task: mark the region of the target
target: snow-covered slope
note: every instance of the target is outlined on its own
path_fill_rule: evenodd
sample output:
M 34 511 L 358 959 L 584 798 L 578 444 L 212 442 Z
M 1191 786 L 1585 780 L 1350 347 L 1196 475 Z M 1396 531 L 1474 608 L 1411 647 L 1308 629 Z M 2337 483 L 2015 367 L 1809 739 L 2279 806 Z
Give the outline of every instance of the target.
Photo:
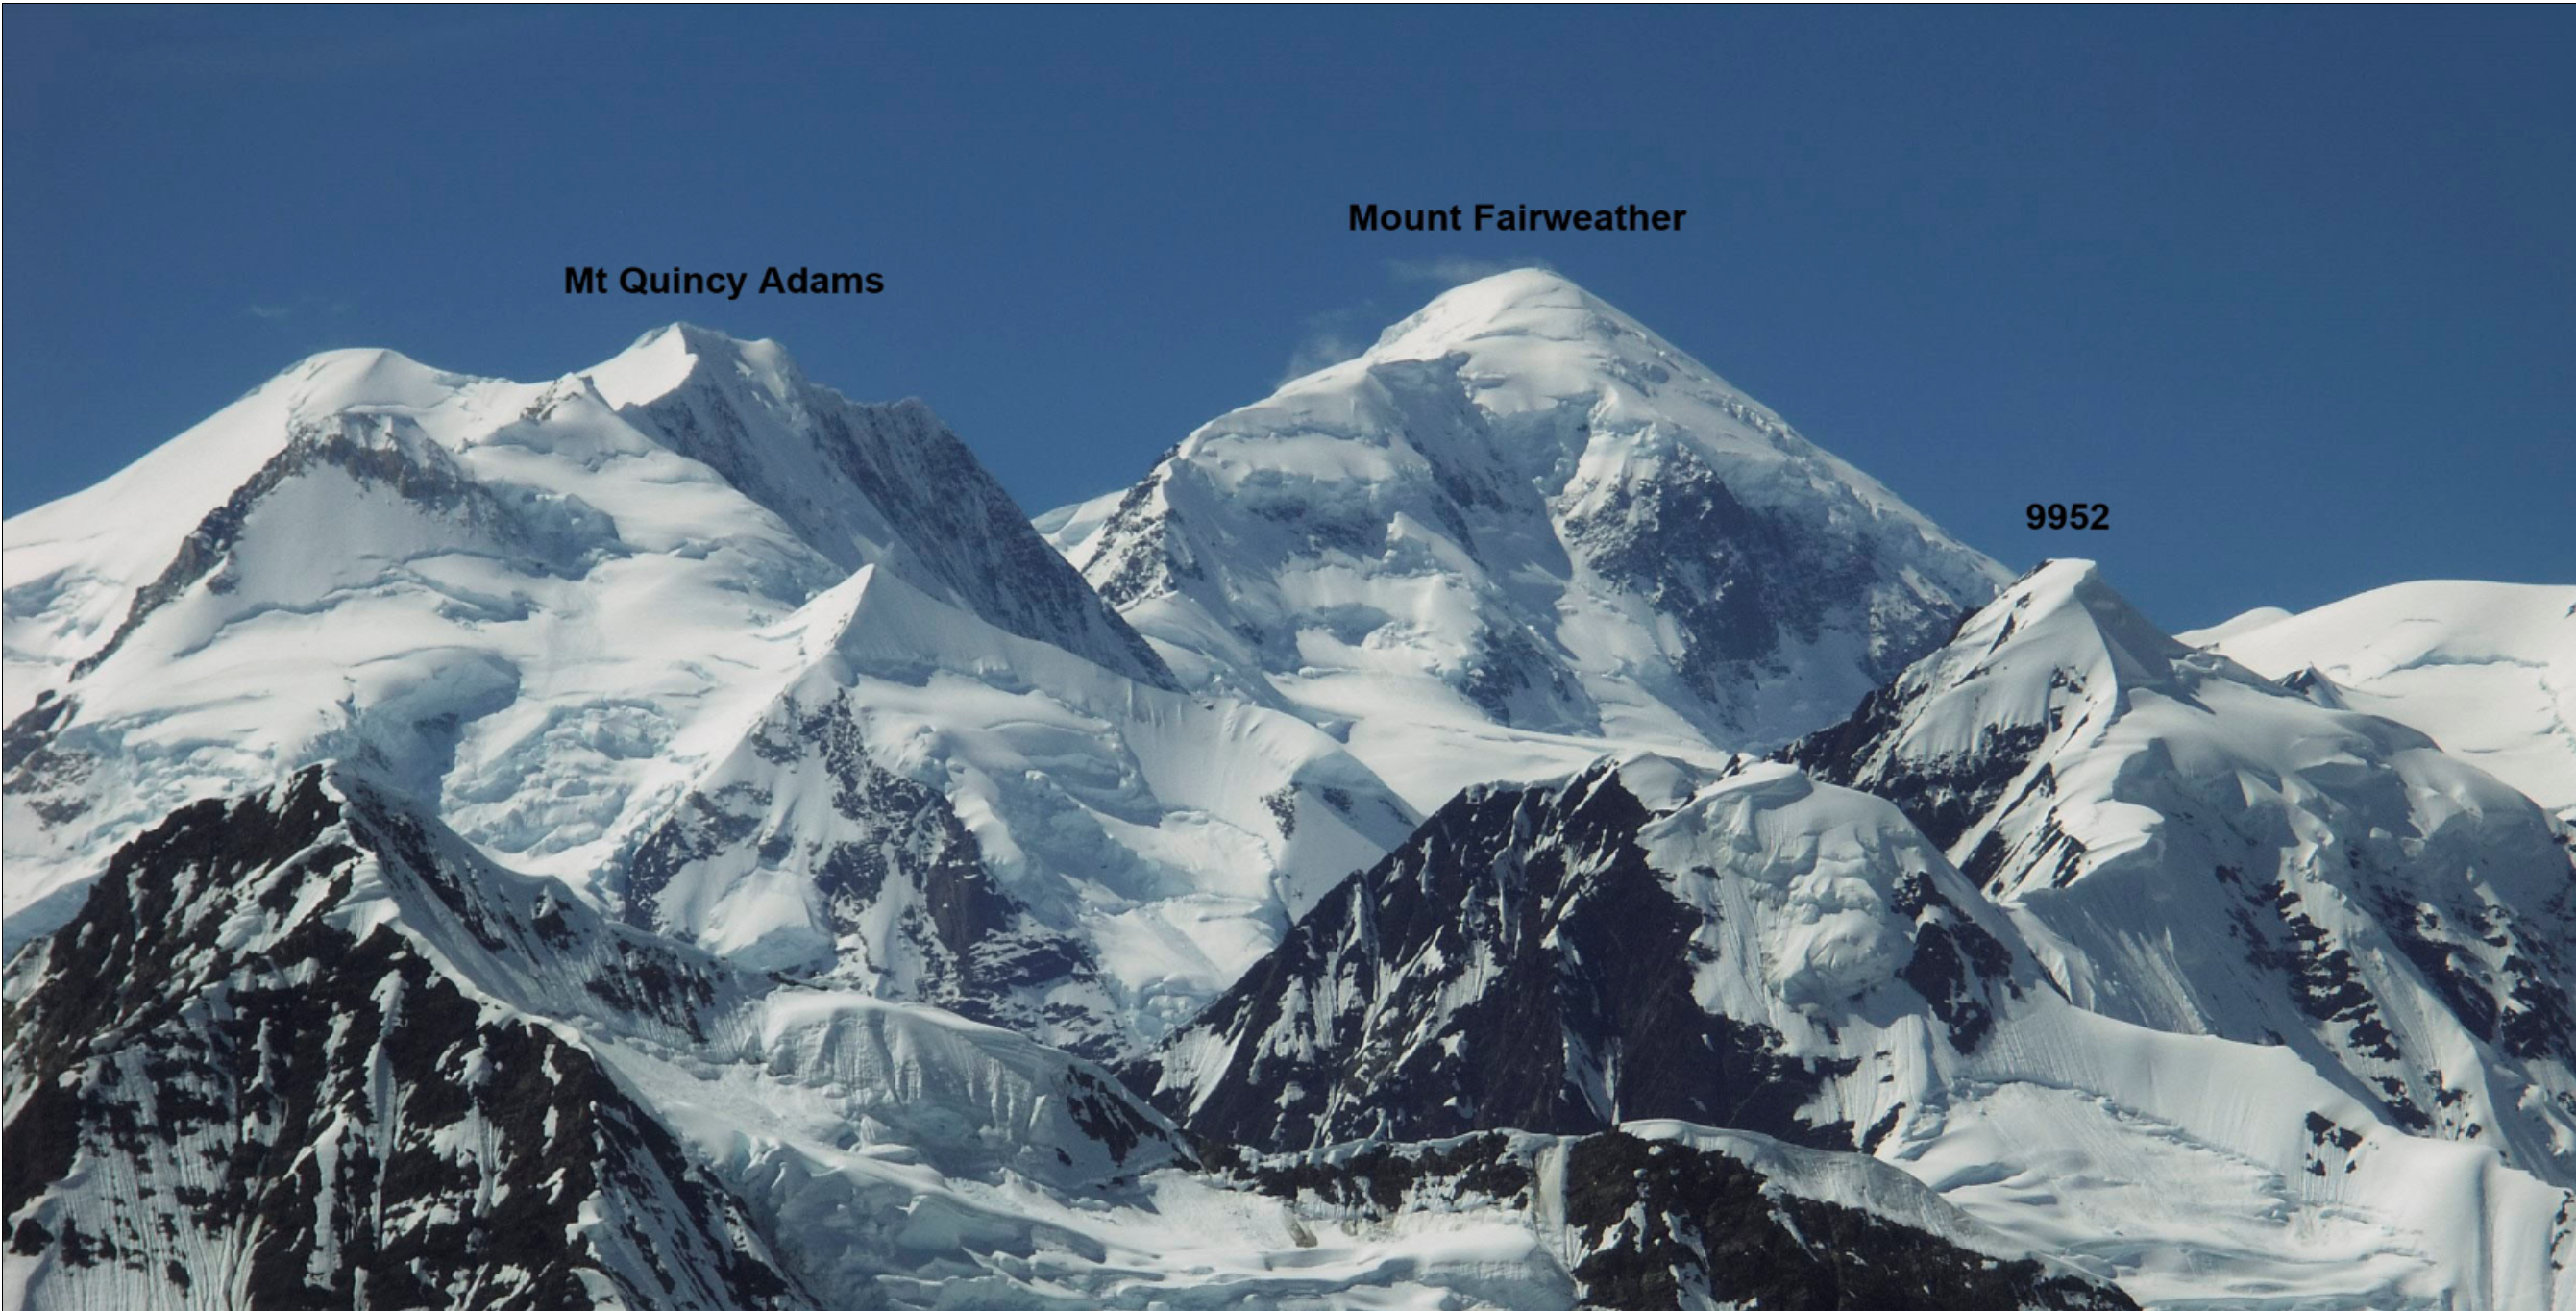
M 446 795 L 453 819 L 488 849 L 578 878 L 602 864 L 672 772 L 761 700 L 780 645 L 762 632 L 869 560 L 981 619 L 1154 683 L 1168 674 L 1049 551 L 963 447 L 917 405 L 863 407 L 805 382 L 775 346 L 673 327 L 591 372 L 535 386 L 441 374 L 384 351 L 337 352 L 302 363 L 101 485 L 9 520 L 6 530 L 10 912 L 58 886 L 64 868 L 176 804 L 327 756 L 374 757 L 418 795 Z M 831 516 L 773 493 L 784 482 L 835 508 Z
M 1604 765 L 1548 787 L 1471 789 L 1384 862 L 1335 891 L 1207 1014 L 1125 1075 L 1199 1132 L 1288 1145 L 1361 1137 L 1402 1141 L 1480 1129 L 1535 1128 L 1580 1133 L 1647 1117 L 1756 1130 L 1895 1164 L 1981 1224 L 2120 1284 L 2143 1304 L 2264 1308 L 2514 1308 L 2576 1305 L 2571 1193 L 2511 1163 L 2505 1143 L 2417 1136 L 2339 1070 L 2280 1046 L 2153 1029 L 2074 1006 L 2048 984 L 2022 934 L 1888 804 L 1768 762 L 1707 780 L 1652 757 Z
M 602 905 L 765 966 L 847 970 L 897 996 L 965 997 L 889 953 L 916 934 L 895 904 L 824 889 L 818 863 L 862 837 L 825 805 L 782 806 L 739 851 L 689 824 L 744 805 L 777 739 L 845 693 L 842 778 L 873 770 L 960 833 L 940 854 L 878 844 L 905 895 L 983 908 L 946 923 L 952 939 L 1030 913 L 1073 977 L 1111 960 L 1110 989 L 1043 1002 L 1090 1015 L 1056 1036 L 1123 1043 L 1192 1009 L 1270 943 L 1313 893 L 1401 838 L 1416 816 L 1327 737 L 1285 713 L 1182 696 L 1159 658 L 1047 544 L 963 446 L 916 403 L 862 406 L 807 381 L 778 347 L 675 326 L 590 371 L 534 386 L 438 373 L 386 352 L 340 352 L 301 364 L 100 486 L 7 523 L 7 904 L 12 945 L 68 917 L 99 854 L 175 806 L 327 757 L 358 760 L 501 860 L 562 878 Z M 650 904 L 628 904 L 648 856 Z
M 918 401 L 864 407 L 809 382 L 774 341 L 741 342 L 683 324 L 648 335 L 636 347 L 585 375 L 623 416 L 674 451 L 715 469 L 732 488 L 769 510 L 846 572 L 872 565 L 1015 636 L 1062 646 L 1118 673 L 1158 687 L 1174 687 L 1169 669 L 1037 536 L 1004 526 L 1022 518 L 1016 504 L 964 446 Z
M 1289 383 L 1268 399 L 1203 425 L 1130 490 L 1045 517 L 1056 541 L 1192 687 L 1276 699 L 1337 734 L 1420 808 L 1436 807 L 1464 783 L 1559 774 L 1616 743 L 1717 760 L 1726 748 L 1769 745 L 1838 719 L 1867 691 L 1933 645 L 2008 576 L 1661 338 L 1557 274 L 1523 269 L 1455 288 L 1386 332 L 1365 355 Z
M 1835 1163 L 1750 1136 L 1663 1125 L 1589 1139 L 1501 1138 L 1369 1156 L 1243 1161 L 1207 1171 L 1099 1068 L 941 1011 L 780 980 L 603 919 L 560 884 L 499 870 L 451 832 L 347 770 L 309 769 L 259 794 L 192 804 L 121 849 L 72 923 L 11 964 L 0 1304 L 12 1309 L 322 1306 L 777 1308 L 1276 1306 L 1671 1307 L 1675 1287 L 1881 1289 L 1886 1307 L 2113 1308 L 2127 1303 L 1868 1162 Z
M 1788 755 L 1827 778 L 1889 796 L 2017 918 L 2066 992 L 2089 1009 L 2162 1030 L 2284 1045 L 2393 1122 L 2416 1131 L 2491 1143 L 2511 1161 L 2555 1179 L 2576 1178 L 2576 1032 L 2567 997 L 2576 958 L 2576 875 L 2565 830 L 2526 798 L 2400 724 L 2345 709 L 2321 687 L 2289 688 L 2156 632 L 2083 561 L 2056 561 L 2032 572 L 1842 725 L 1799 743 Z
M 1259 956 L 1326 887 L 1402 839 L 1416 820 L 1408 808 L 1327 736 L 1294 716 L 1237 701 L 1205 701 L 1143 685 L 1048 645 L 1015 637 L 939 604 L 891 574 L 864 568 L 799 616 L 802 672 L 780 689 L 735 748 L 712 764 L 638 846 L 623 893 L 630 918 L 757 964 L 861 980 L 890 995 L 928 999 L 1104 1057 L 1185 1019 Z
M 2576 820 L 2576 587 L 2428 580 L 2381 588 L 2296 615 L 2275 609 L 2250 612 L 2209 630 L 2179 634 L 2179 640 L 2219 653 L 2269 678 L 2320 680 L 2347 707 L 2395 720 L 2425 733 L 2451 754 L 2514 786 L 2563 818 Z

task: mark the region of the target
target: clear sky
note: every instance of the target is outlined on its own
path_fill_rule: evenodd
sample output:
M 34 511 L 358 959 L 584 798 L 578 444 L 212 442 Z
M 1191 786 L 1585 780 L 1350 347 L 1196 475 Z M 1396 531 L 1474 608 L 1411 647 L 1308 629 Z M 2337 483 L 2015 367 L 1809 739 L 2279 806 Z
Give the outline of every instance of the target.
M 1329 361 L 1470 270 L 1543 261 L 1618 304 L 2007 565 L 2084 553 L 2168 628 L 2211 622 L 2258 603 L 2302 607 L 2407 577 L 2576 581 L 2576 9 L 1553 9 L 1185 10 L 76 10 L 14 6 L 0 22 L 3 500 L 12 513 L 91 483 L 314 349 L 379 344 L 458 371 L 538 379 L 592 364 L 673 318 L 785 341 L 812 376 L 863 400 L 919 395 L 944 414 L 1032 512 L 1129 483 L 1196 424 L 1264 394 L 1298 362 Z M 1688 208 L 1678 234 L 1352 234 L 1346 207 L 1478 202 Z M 566 296 L 566 264 L 756 270 L 771 264 L 880 271 L 884 295 L 798 300 Z M 2029 532 L 2031 500 L 2108 502 L 2110 532 Z

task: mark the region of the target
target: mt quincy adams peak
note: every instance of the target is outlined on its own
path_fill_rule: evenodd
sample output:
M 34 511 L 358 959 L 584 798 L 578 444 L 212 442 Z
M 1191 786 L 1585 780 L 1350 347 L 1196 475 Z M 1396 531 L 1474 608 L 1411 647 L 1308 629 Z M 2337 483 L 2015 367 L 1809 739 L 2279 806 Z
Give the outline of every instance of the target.
M 1702 758 L 1783 741 L 1839 719 L 1870 689 L 1940 642 L 1961 614 L 1991 598 L 2010 574 L 1620 310 L 1552 272 L 1524 268 L 1457 287 L 1386 330 L 1371 349 L 1198 428 L 1132 488 L 1044 515 L 1037 523 L 1189 686 L 1286 706 L 1330 732 L 1425 810 L 1469 783 L 1560 774 L 1618 742 Z
M 1416 815 L 1327 735 L 1279 709 L 1198 698 L 1045 540 L 966 446 L 921 403 L 861 404 L 810 381 L 781 347 L 676 324 L 590 369 L 538 384 L 446 374 L 387 351 L 336 351 L 298 364 L 96 487 L 9 520 L 6 555 L 8 937 L 13 946 L 65 922 L 115 847 L 189 802 L 267 787 L 286 772 L 329 760 L 435 816 L 496 862 L 565 882 L 599 908 L 754 967 L 821 976 L 986 1017 L 1069 1016 L 1030 1028 L 1109 1052 L 1214 994 L 1323 888 L 1401 840 Z

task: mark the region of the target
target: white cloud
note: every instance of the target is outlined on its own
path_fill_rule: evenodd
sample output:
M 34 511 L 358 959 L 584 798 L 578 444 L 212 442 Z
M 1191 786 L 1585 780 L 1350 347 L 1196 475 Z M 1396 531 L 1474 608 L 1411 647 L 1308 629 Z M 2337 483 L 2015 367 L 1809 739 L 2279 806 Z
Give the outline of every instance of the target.
M 1366 343 L 1338 327 L 1310 322 L 1310 331 L 1292 352 L 1279 381 L 1283 383 L 1358 356 L 1366 349 Z M 1339 318 L 1343 315 L 1327 315 L 1318 318 Z
M 1388 260 L 1389 275 L 1398 282 L 1430 282 L 1449 287 L 1520 268 L 1552 268 L 1545 260 L 1533 258 L 1513 260 L 1492 260 L 1456 255 L 1446 255 L 1423 260 Z
M 1419 307 L 1422 292 L 1410 290 L 1400 293 L 1404 309 L 1392 312 L 1374 299 L 1313 315 L 1307 321 L 1307 332 L 1292 352 L 1279 379 L 1280 384 L 1361 355 L 1376 340 L 1379 330 L 1401 313 Z M 1553 268 L 1545 261 L 1534 257 L 1495 261 L 1455 254 L 1419 260 L 1391 259 L 1386 266 L 1390 279 L 1399 284 L 1433 283 L 1443 290 L 1488 276 L 1521 268 Z
M 349 302 L 336 300 L 326 302 L 307 294 L 288 304 L 266 304 L 254 302 L 244 307 L 250 316 L 269 322 L 280 322 L 290 319 L 318 314 L 328 317 L 335 317 L 347 313 Z

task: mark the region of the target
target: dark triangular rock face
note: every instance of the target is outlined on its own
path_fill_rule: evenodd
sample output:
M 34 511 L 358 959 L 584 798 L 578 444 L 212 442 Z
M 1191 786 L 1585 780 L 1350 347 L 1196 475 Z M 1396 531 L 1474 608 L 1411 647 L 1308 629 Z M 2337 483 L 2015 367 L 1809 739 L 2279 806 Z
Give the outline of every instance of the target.
M 1684 892 L 1691 880 L 1713 888 L 1738 874 L 1704 869 L 1675 874 L 1652 865 L 1645 844 L 1664 818 L 1624 785 L 1617 766 L 1604 765 L 1556 786 L 1470 790 L 1439 812 L 1386 861 L 1337 888 L 1224 997 L 1129 1076 L 1197 1132 L 1275 1150 L 1362 1138 L 1418 1140 L 1499 1127 L 1578 1134 L 1645 1117 L 1749 1129 L 1792 1141 L 1850 1148 L 1861 1137 L 1836 1086 L 1857 1071 L 1866 1048 L 1801 1015 L 1794 1041 L 1775 1011 L 1729 1003 L 1726 996 L 1773 995 L 1765 962 L 1726 935 L 1724 893 Z M 1944 896 L 1931 874 L 1891 872 L 1882 908 L 1889 930 L 1911 938 L 1900 969 L 1851 990 L 1887 1006 L 1930 1011 L 1951 1043 L 1973 1049 L 2029 970 L 2017 950 L 1961 907 L 1975 901 L 1956 885 Z M 1804 797 L 1809 785 L 1786 776 L 1746 785 Z
M 315 768 L 258 798 L 195 803 L 121 849 L 78 917 L 12 964 L 5 1206 L 12 1255 L 42 1259 L 31 1287 L 63 1282 L 136 1305 L 177 1292 L 213 1304 L 290 1308 L 366 1305 L 548 1308 L 601 1301 L 684 1308 L 796 1308 L 814 1303 L 777 1264 L 743 1207 L 579 1045 L 546 1024 L 492 1009 L 448 976 L 414 936 L 335 915 L 360 880 L 419 878 L 420 831 Z M 644 971 L 675 1018 L 713 990 L 708 978 L 666 968 Z M 468 908 L 458 888 L 421 887 Z

